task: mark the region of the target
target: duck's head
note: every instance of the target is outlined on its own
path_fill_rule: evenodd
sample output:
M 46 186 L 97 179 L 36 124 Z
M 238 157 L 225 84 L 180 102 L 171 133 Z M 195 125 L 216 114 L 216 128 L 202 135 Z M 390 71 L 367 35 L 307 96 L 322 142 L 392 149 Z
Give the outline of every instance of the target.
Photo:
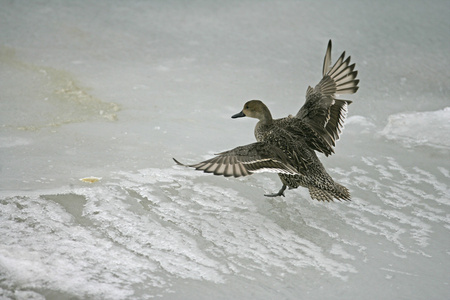
M 267 120 L 267 121 L 272 120 L 272 118 L 269 110 L 265 104 L 262 101 L 258 100 L 252 100 L 247 102 L 246 102 L 244 106 L 242 111 L 232 116 L 232 118 L 246 117 L 256 118 L 262 121 Z

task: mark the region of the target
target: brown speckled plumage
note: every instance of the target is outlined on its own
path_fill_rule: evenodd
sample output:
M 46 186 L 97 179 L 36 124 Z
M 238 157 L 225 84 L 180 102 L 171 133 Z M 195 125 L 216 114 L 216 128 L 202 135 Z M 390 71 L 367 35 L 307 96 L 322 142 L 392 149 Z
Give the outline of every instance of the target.
M 322 201 L 332 201 L 333 199 L 350 200 L 350 194 L 347 188 L 333 181 L 316 155 L 315 151 L 321 152 L 327 156 L 334 153 L 335 141 L 339 138 L 347 112 L 347 107 L 352 101 L 336 99 L 335 94 L 354 94 L 358 89 L 357 71 L 354 71 L 355 64 L 350 65 L 350 57 L 345 58 L 345 51 L 331 68 L 331 40 L 326 51 L 322 73 L 323 79 L 313 88 L 308 86 L 305 103 L 295 116 L 291 115 L 285 118 L 273 119 L 269 110 L 265 104 L 259 100 L 248 101 L 241 112 L 231 117 L 235 118 L 247 116 L 260 119 L 255 128 L 256 143 L 238 147 L 221 153 L 209 160 L 188 166 L 209 173 L 217 175 L 240 177 L 259 172 L 277 172 L 283 184 L 278 193 L 266 195 L 271 197 L 284 195 L 285 188 L 307 187 L 312 198 Z

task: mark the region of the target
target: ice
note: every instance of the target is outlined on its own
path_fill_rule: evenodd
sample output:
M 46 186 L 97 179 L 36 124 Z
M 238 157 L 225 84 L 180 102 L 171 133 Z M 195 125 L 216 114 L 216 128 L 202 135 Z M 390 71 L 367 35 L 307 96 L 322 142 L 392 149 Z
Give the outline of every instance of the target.
M 448 148 L 450 148 L 450 135 L 446 133 L 450 132 L 450 107 L 447 107 L 441 110 L 429 112 L 414 112 L 397 114 L 389 116 L 388 123 L 382 131 L 381 134 L 388 138 L 388 139 L 397 141 L 408 147 L 421 145 Z
M 0 0 L 0 227 L 0 299 L 446 299 L 450 293 L 448 274 L 450 267 L 450 148 L 449 67 L 449 1 L 343 2 L 179 1 L 76 1 L 21 2 Z M 345 49 L 357 66 L 361 89 L 353 96 L 344 130 L 333 157 L 319 156 L 333 179 L 351 189 L 352 202 L 321 203 L 310 199 L 307 189 L 288 190 L 282 198 L 267 198 L 262 195 L 278 191 L 282 184 L 275 174 L 258 174 L 242 179 L 217 177 L 175 165 L 172 156 L 185 163 L 198 162 L 222 151 L 253 142 L 254 119 L 230 119 L 249 99 L 262 99 L 277 118 L 296 113 L 303 102 L 307 86 L 316 84 L 320 79 L 323 58 L 329 38 L 333 39 L 333 60 Z

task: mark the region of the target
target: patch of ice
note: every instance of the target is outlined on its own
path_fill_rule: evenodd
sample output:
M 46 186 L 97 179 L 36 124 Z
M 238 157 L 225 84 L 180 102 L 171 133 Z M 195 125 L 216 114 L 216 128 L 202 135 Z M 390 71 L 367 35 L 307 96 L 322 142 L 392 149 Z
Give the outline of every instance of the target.
M 225 286 L 232 276 L 248 280 L 271 278 L 282 280 L 287 276 L 303 276 L 311 271 L 346 282 L 354 273 L 360 273 L 365 266 L 380 265 L 380 259 L 405 260 L 427 258 L 435 254 L 430 248 L 435 229 L 448 230 L 450 221 L 445 209 L 450 203 L 444 199 L 448 192 L 448 186 L 428 170 L 404 166 L 393 158 L 364 157 L 359 168 L 338 169 L 338 174 L 349 179 L 346 183 L 358 196 L 344 205 L 313 202 L 310 198 L 299 199 L 298 194 L 308 195 L 306 190 L 293 191 L 284 200 L 257 200 L 249 190 L 252 181 L 257 185 L 274 185 L 268 177 L 243 180 L 228 180 L 177 166 L 164 169 L 151 168 L 132 172 L 119 172 L 96 185 L 74 187 L 69 191 L 42 191 L 22 196 L 14 196 L 2 199 L 0 260 L 1 269 L 7 271 L 7 281 L 19 284 L 22 289 L 59 290 L 66 294 L 81 297 L 120 299 L 144 299 L 171 292 L 173 283 L 177 278 Z M 374 245 L 382 245 L 387 253 L 375 258 Z M 134 286 L 150 286 L 151 292 L 137 291 Z M 407 273 L 411 271 L 408 267 L 397 266 L 398 271 Z M 445 174 L 448 170 L 441 167 L 439 171 Z
M 355 115 L 347 118 L 345 122 L 346 125 L 359 125 L 365 127 L 372 128 L 376 126 L 366 117 L 359 115 Z
M 441 110 L 426 112 L 416 112 L 396 114 L 389 116 L 387 125 L 385 127 L 380 133 L 388 139 L 400 142 L 406 147 L 421 146 L 427 146 L 443 148 L 450 148 L 450 135 L 448 134 L 450 131 L 450 107 L 447 107 Z
M 356 260 L 354 259 L 356 258 L 352 255 L 346 252 L 340 244 L 333 244 L 332 249 L 331 247 L 330 253 L 341 257 L 344 259 Z
M 96 229 L 89 226 L 81 226 L 75 222 L 73 216 L 56 203 L 39 196 L 14 197 L 1 200 L 2 210 L 0 217 L 2 227 L 0 228 L 2 245 L 0 249 L 0 270 L 8 272 L 8 278 L 20 285 L 21 289 L 32 288 L 38 288 L 44 290 L 62 291 L 81 298 L 96 298 L 121 299 L 128 298 L 134 294 L 133 285 L 143 281 L 157 288 L 165 283 L 163 279 L 156 274 L 148 275 L 157 268 L 154 263 L 142 257 L 133 255 L 121 247 L 111 242 L 109 238 L 99 236 Z

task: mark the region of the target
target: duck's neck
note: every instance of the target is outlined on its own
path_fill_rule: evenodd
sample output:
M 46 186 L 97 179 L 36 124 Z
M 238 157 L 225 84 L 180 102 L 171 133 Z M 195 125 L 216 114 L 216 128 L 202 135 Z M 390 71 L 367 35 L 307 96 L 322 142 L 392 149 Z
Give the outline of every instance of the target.
M 267 115 L 266 113 L 263 118 L 260 118 L 258 123 L 256 124 L 254 132 L 256 140 L 261 142 L 265 140 L 267 134 L 270 130 L 272 123 L 273 125 L 273 120 L 271 115 L 269 111 L 267 111 Z
M 259 124 L 264 125 L 268 125 L 272 124 L 273 121 L 272 116 L 268 108 L 264 104 L 264 107 L 262 115 L 259 119 Z

